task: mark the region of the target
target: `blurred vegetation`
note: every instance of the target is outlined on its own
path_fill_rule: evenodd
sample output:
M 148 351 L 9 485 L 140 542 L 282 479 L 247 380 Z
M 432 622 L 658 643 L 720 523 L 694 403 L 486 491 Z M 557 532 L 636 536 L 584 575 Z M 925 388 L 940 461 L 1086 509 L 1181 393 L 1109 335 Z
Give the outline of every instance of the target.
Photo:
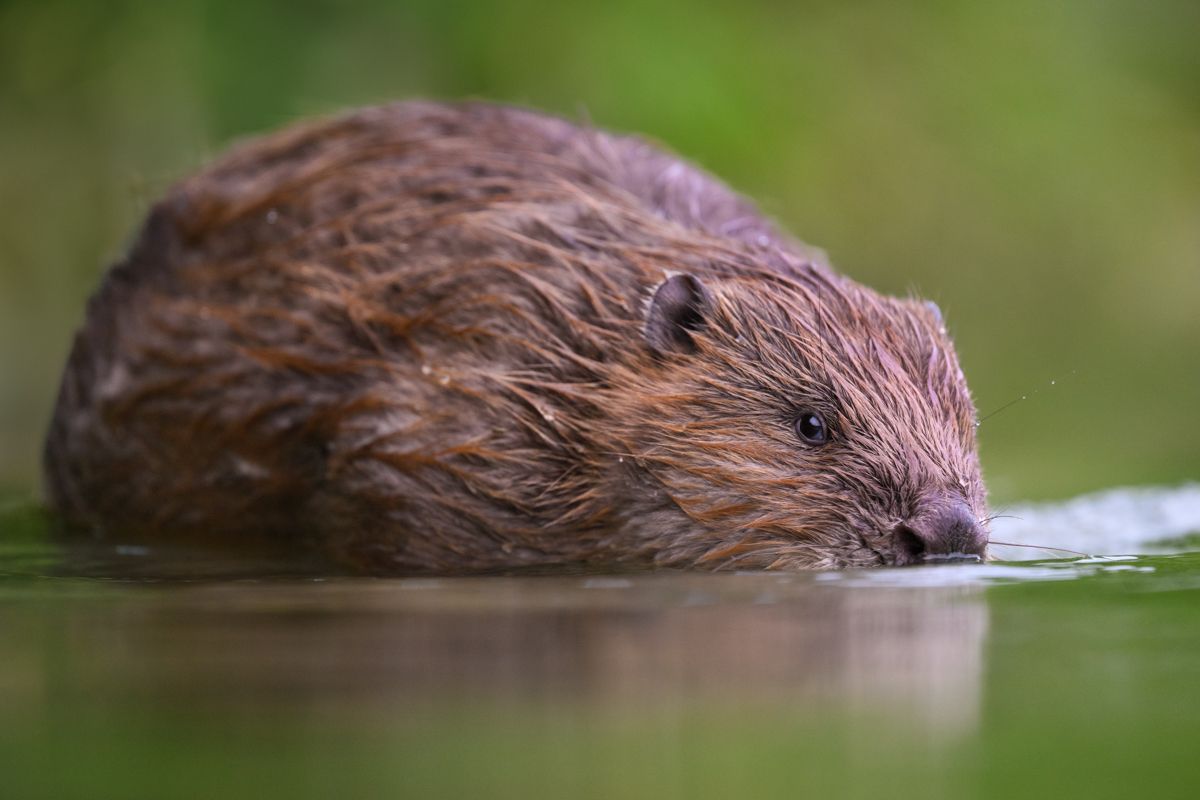
M 625 0 L 591 4 L 425 0 L 394 2 L 175 0 L 171 3 L 44 0 L 0 0 L 0 484 L 28 492 L 37 485 L 38 450 L 62 362 L 88 293 L 149 204 L 170 182 L 219 152 L 231 139 L 349 106 L 412 97 L 479 97 L 525 104 L 651 136 L 724 177 L 855 278 L 892 293 L 919 290 L 943 305 L 983 414 L 1027 395 L 981 428 L 985 467 L 996 501 L 1072 494 L 1107 485 L 1200 478 L 1200 129 L 1200 5 L 1192 0 L 1068 0 L 1059 3 L 940 0 L 931 3 Z

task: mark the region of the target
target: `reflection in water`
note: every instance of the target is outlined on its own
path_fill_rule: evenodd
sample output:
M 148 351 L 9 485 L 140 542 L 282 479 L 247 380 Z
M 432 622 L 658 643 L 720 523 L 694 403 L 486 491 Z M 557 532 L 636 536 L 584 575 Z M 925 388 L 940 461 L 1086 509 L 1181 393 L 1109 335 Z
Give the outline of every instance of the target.
M 662 574 L 620 577 L 242 581 L 201 584 L 90 586 L 91 596 L 53 605 L 41 625 L 60 640 L 60 647 L 28 642 L 58 663 L 42 665 L 64 685 L 44 687 L 47 692 L 114 699 L 244 709 L 282 704 L 433 712 L 457 704 L 577 705 L 604 714 L 677 713 L 693 706 L 845 711 L 875 718 L 902 717 L 907 726 L 941 734 L 966 732 L 977 722 L 987 610 L 972 587 L 856 590 L 815 580 L 813 576 Z M 0 639 L 10 643 L 29 639 L 0 624 Z M 21 658 L 0 669 L 10 679 Z

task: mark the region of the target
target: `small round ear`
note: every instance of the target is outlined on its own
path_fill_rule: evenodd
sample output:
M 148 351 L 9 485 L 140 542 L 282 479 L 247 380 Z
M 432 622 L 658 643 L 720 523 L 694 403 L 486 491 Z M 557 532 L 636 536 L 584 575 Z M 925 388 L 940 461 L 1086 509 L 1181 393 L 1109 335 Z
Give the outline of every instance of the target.
M 939 325 L 944 324 L 943 314 L 938 304 L 931 300 L 927 300 L 922 302 L 925 308 Z
M 682 273 L 670 276 L 657 287 L 650 302 L 645 321 L 644 336 L 651 349 L 659 354 L 676 353 L 693 353 L 696 348 L 691 334 L 703 328 L 712 303 L 710 294 L 699 279 L 691 275 Z

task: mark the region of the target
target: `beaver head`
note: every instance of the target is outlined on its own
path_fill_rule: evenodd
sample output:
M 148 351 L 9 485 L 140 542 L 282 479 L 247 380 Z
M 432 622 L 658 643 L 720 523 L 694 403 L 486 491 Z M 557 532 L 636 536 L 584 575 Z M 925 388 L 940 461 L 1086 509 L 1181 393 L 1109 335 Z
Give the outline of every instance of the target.
M 840 276 L 808 265 L 791 273 L 745 271 L 712 279 L 677 273 L 663 281 L 648 304 L 644 334 L 657 366 L 628 377 L 629 385 L 615 396 L 630 404 L 613 416 L 641 423 L 625 433 L 633 464 L 628 468 L 661 489 L 648 497 L 631 494 L 627 515 L 638 526 L 672 531 L 660 540 L 665 560 L 720 566 L 783 568 L 899 564 L 985 555 L 985 494 L 976 453 L 974 406 L 936 305 L 885 297 Z

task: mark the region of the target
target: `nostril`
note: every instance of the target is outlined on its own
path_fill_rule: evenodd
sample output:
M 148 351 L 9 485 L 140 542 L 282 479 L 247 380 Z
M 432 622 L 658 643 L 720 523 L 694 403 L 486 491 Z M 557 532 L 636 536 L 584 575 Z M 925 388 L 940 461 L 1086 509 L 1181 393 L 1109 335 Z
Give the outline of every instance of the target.
M 925 539 L 907 525 L 898 525 L 894 531 L 894 544 L 897 564 L 908 564 L 921 562 L 926 556 L 926 544 Z
M 893 529 L 894 545 L 897 564 L 979 561 L 986 557 L 987 539 L 986 532 L 963 503 L 929 509 L 917 518 L 898 525 Z

